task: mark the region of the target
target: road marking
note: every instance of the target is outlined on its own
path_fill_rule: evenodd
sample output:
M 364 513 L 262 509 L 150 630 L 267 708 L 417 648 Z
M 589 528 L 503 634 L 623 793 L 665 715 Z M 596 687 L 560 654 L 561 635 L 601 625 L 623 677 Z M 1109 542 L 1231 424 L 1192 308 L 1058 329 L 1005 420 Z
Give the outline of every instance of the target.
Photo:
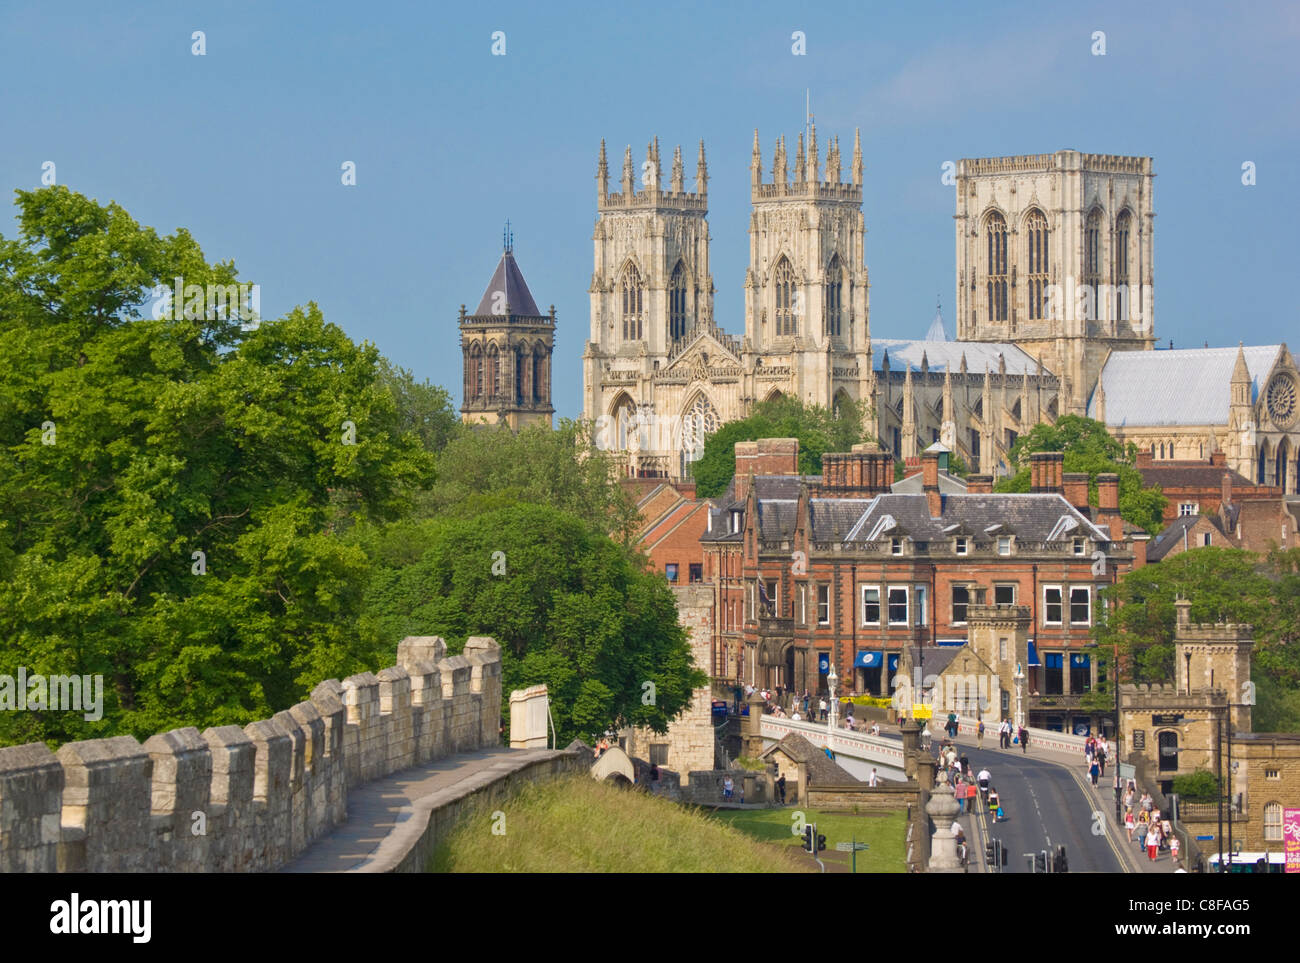
M 1128 873 L 1134 872 L 1128 861 L 1124 859 L 1112 837 L 1109 824 L 1103 817 L 1103 824 L 1107 829 L 1104 836 L 1123 872 Z M 1069 773 L 1091 804 L 1094 800 L 1089 784 L 1085 783 L 1074 767 L 1062 764 L 1057 764 L 1063 766 Z M 1098 811 L 1094 807 L 1093 812 Z

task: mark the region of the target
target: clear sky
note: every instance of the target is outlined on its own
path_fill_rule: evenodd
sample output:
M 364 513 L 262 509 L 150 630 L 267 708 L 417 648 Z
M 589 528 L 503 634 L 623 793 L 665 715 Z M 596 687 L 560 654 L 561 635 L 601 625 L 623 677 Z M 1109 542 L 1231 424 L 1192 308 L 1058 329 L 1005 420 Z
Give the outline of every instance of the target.
M 516 257 L 539 305 L 558 309 L 553 397 L 560 417 L 581 413 L 581 353 L 588 334 L 596 159 L 600 138 L 608 140 L 613 181 L 629 142 L 639 166 L 647 140 L 659 135 L 666 173 L 674 144 L 682 144 L 690 189 L 698 140 L 707 142 L 716 320 L 730 333 L 743 334 L 743 279 L 748 257 L 749 173 L 753 129 L 760 128 L 767 180 L 777 133 L 792 141 L 803 125 L 805 89 L 810 89 L 821 147 L 838 133 L 848 162 L 854 127 L 862 128 L 872 335 L 922 337 L 941 296 L 950 330 L 954 287 L 953 188 L 940 182 L 944 160 L 1062 150 L 1154 156 L 1156 336 L 1179 347 L 1285 341 L 1300 350 L 1296 302 L 1283 287 L 1297 276 L 1300 199 L 1300 5 L 1293 3 L 847 3 L 799 12 L 789 3 L 520 4 L 184 2 L 128 3 L 6 0 L 0 7 L 0 182 L 9 190 L 39 187 L 43 162 L 55 161 L 58 182 L 104 202 L 114 200 L 159 232 L 189 228 L 210 261 L 233 259 L 243 280 L 260 283 L 264 318 L 315 299 L 330 321 L 461 398 L 457 307 L 476 305 L 499 259 L 503 221 L 513 221 Z M 343 162 L 356 163 L 356 186 L 341 184 Z M 493 56 L 493 31 L 505 32 L 505 56 Z M 806 36 L 806 55 L 792 54 L 793 32 Z M 205 31 L 206 55 L 191 53 L 197 30 Z M 1256 185 L 1241 184 L 1246 161 L 1255 163 Z M 1106 34 L 1106 55 L 1092 54 L 1097 30 Z M 16 223 L 6 214 L 0 232 L 12 237 Z

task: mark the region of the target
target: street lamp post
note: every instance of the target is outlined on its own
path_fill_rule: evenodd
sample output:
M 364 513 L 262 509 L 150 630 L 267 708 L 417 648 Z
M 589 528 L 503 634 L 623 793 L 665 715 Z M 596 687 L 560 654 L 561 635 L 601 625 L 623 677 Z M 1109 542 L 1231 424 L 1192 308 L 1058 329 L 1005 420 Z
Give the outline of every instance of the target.
M 1016 686 L 1016 702 L 1015 717 L 1017 730 L 1024 726 L 1023 703 L 1023 686 L 1025 678 L 1022 664 L 1017 662 L 1015 668 L 1014 676 L 1013 676 Z
M 833 756 L 833 739 L 835 730 L 838 723 L 838 703 L 835 692 L 838 679 L 834 665 L 834 658 L 832 657 L 830 662 L 827 682 L 830 698 L 830 710 L 828 717 L 827 747 Z

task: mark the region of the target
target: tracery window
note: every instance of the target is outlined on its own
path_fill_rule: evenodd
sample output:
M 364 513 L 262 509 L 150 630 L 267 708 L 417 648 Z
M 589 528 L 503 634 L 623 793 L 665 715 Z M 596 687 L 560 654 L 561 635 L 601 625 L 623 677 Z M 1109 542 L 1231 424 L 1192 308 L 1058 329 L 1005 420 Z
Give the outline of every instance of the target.
M 842 309 L 843 275 L 838 254 L 832 256 L 826 274 L 825 301 L 826 335 L 836 337 L 841 336 L 842 326 Z
M 1100 314 L 1098 306 L 1099 285 L 1101 280 L 1101 248 L 1102 216 L 1100 210 L 1094 209 L 1088 215 L 1085 222 L 1084 253 L 1084 285 L 1091 291 L 1093 316 L 1086 320 L 1095 320 Z
M 1129 287 L 1130 281 L 1129 258 L 1129 242 L 1131 230 L 1131 213 L 1126 210 L 1121 212 L 1116 222 L 1114 245 L 1114 265 L 1113 280 L 1115 287 L 1115 311 L 1114 316 L 1117 321 L 1129 321 L 1132 296 Z
M 643 340 L 643 310 L 644 288 L 640 274 L 635 265 L 629 262 L 624 271 L 621 284 L 622 300 L 622 320 L 623 340 L 628 341 Z
M 987 258 L 987 303 L 988 317 L 990 321 L 1006 321 L 1008 316 L 1007 305 L 1008 277 L 1007 248 L 1007 231 L 1005 219 L 999 213 L 992 213 L 986 222 Z
M 684 265 L 680 260 L 672 272 L 669 288 L 669 317 L 670 329 L 669 334 L 670 340 L 675 341 L 685 337 L 687 332 L 687 291 Z
M 776 301 L 776 333 L 778 337 L 791 336 L 795 334 L 798 295 L 794 272 L 788 260 L 782 256 L 776 267 L 774 274 Z
M 1049 278 L 1048 226 L 1046 218 L 1040 211 L 1034 210 L 1029 216 L 1027 222 L 1028 256 L 1027 270 L 1028 278 L 1028 317 L 1032 320 L 1042 320 L 1045 316 L 1046 290 Z

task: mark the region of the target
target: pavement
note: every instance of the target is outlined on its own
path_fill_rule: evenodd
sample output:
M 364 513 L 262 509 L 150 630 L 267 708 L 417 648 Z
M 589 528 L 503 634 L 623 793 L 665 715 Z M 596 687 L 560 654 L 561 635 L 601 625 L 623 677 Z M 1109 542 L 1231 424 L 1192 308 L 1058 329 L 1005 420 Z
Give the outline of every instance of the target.
M 956 742 L 976 773 L 987 767 L 1003 804 L 1005 820 L 995 824 L 984 806 L 974 814 L 959 817 L 971 846 L 971 871 L 984 873 L 984 845 L 991 839 L 1001 839 L 1008 855 L 1005 873 L 1029 873 L 1027 854 L 1066 847 L 1069 872 L 1136 873 L 1171 873 L 1176 869 L 1167 850 L 1153 863 L 1127 837 L 1126 830 L 1115 822 L 1112 771 L 1092 787 L 1079 755 L 1035 748 L 1031 742 L 1026 753 L 1016 746 L 1009 750 L 999 749 L 995 735 L 985 740 L 985 748 L 978 750 L 974 739 L 960 738 Z
M 347 819 L 314 843 L 281 871 L 299 873 L 334 872 L 383 872 L 391 870 L 410 849 L 411 844 L 427 827 L 431 811 L 536 761 L 558 755 L 558 751 L 542 749 L 525 750 L 496 747 L 453 755 L 358 786 L 348 794 Z

